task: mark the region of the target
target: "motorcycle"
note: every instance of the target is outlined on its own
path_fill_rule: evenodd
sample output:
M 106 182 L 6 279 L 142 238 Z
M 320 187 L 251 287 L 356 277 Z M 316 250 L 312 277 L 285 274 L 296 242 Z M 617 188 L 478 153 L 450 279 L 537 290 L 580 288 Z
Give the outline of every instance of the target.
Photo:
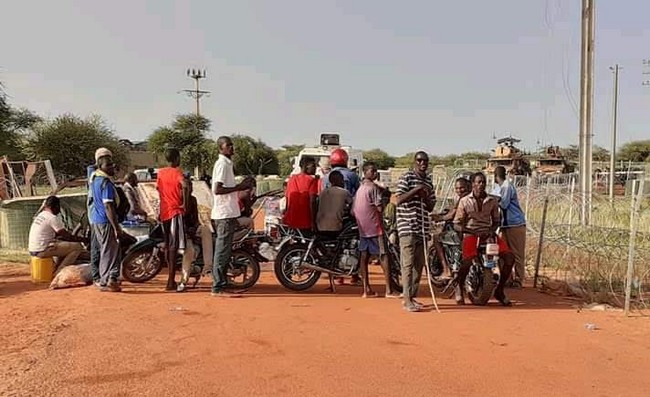
M 442 232 L 440 235 L 440 240 L 445 258 L 450 267 L 451 279 L 442 277 L 444 270 L 442 263 L 437 254 L 435 246 L 432 245 L 429 251 L 429 272 L 432 283 L 437 287 L 442 289 L 443 295 L 449 291 L 453 294 L 454 283 L 457 277 L 458 272 L 460 268 L 462 256 L 462 247 L 461 249 L 462 240 L 458 232 L 454 230 L 452 222 L 448 221 L 444 223 Z
M 499 245 L 491 241 L 485 242 L 477 241 L 478 253 L 471 266 L 464 286 L 468 296 L 472 304 L 482 306 L 487 304 L 493 293 L 500 279 L 499 256 Z
M 260 262 L 267 262 L 273 259 L 261 254 L 273 251 L 265 247 L 272 242 L 264 232 L 257 232 L 251 229 L 242 227 L 235 231 L 232 246 L 232 258 L 226 273 L 230 287 L 241 289 L 247 289 L 253 286 L 258 280 L 260 276 Z M 162 225 L 158 224 L 153 229 L 148 237 L 131 247 L 122 262 L 122 272 L 125 279 L 134 283 L 141 283 L 151 280 L 161 271 L 164 265 L 163 248 L 164 243 Z M 203 273 L 204 264 L 200 241 L 196 242 L 198 254 L 189 277 L 194 278 L 194 286 L 198 283 Z M 255 200 L 264 199 L 278 193 L 276 191 L 271 191 L 259 196 Z M 182 266 L 182 256 L 178 254 L 176 266 L 179 270 Z M 206 269 L 205 274 L 209 273 L 212 269 Z M 213 232 L 212 237 L 213 242 L 216 236 Z M 209 231 L 208 227 L 203 230 Z
M 345 219 L 342 231 L 334 238 L 321 235 L 308 236 L 298 230 L 290 230 L 280 243 L 278 247 L 279 252 L 274 264 L 274 271 L 277 279 L 285 288 L 295 291 L 304 291 L 314 286 L 323 272 L 336 277 L 349 277 L 359 274 L 359 238 L 358 227 L 355 221 L 351 219 Z M 393 244 L 387 244 L 390 272 L 391 288 L 401 293 L 401 272 L 398 254 Z

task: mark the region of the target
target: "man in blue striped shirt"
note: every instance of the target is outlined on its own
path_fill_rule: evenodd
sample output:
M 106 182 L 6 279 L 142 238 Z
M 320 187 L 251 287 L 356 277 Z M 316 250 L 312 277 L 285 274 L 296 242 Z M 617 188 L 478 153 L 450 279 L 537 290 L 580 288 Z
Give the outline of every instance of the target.
M 427 173 L 430 158 L 426 152 L 420 151 L 414 155 L 414 167 L 400 177 L 396 190 L 397 202 L 397 227 L 400 245 L 400 253 L 402 273 L 404 308 L 410 312 L 420 311 L 423 305 L 419 303 L 416 299 L 422 271 L 425 261 L 425 248 L 431 232 L 431 217 L 430 213 L 433 209 L 435 202 L 435 192 L 431 178 Z

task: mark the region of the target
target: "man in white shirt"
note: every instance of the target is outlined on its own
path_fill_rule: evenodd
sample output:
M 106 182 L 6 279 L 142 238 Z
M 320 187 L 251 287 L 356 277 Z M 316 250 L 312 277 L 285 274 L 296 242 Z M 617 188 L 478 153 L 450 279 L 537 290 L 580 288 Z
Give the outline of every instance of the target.
M 214 166 L 212 180 L 213 206 L 211 216 L 214 230 L 216 234 L 212 276 L 213 276 L 212 295 L 223 297 L 234 297 L 239 295 L 224 291 L 229 286 L 226 274 L 231 258 L 231 249 L 234 232 L 237 226 L 237 219 L 241 214 L 238 201 L 238 192 L 252 188 L 250 180 L 246 179 L 239 184 L 235 184 L 235 178 L 232 157 L 234 153 L 234 146 L 231 139 L 225 135 L 217 139 L 220 155 Z
M 34 219 L 30 228 L 28 249 L 31 256 L 42 258 L 57 257 L 57 269 L 74 263 L 79 255 L 84 249 L 81 243 L 84 238 L 71 235 L 65 228 L 63 223 L 57 216 L 60 212 L 60 201 L 58 197 L 54 196 L 50 196 L 45 200 L 44 209 Z

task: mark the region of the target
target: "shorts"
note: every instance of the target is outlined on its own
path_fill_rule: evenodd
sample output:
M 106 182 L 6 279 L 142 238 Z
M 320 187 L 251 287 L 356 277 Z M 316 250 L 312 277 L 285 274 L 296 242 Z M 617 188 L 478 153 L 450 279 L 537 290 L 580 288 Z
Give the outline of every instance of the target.
M 185 249 L 186 239 L 184 227 L 183 215 L 177 215 L 170 219 L 162 222 L 162 226 L 165 244 L 165 245 L 169 252 L 173 252 L 175 251 L 182 254 Z
M 466 260 L 474 258 L 478 256 L 478 250 L 477 243 L 479 237 L 474 235 L 465 235 L 462 242 L 462 256 L 463 260 Z M 496 241 L 499 247 L 499 255 L 512 252 L 504 240 L 497 236 Z
M 386 252 L 383 236 L 376 236 L 374 237 L 360 237 L 359 250 L 361 252 L 367 251 L 371 255 L 384 255 Z

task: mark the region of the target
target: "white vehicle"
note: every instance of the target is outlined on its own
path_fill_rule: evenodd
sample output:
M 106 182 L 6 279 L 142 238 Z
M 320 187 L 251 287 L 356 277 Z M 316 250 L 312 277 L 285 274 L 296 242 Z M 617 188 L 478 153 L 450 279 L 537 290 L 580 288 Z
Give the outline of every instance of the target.
M 332 133 L 324 133 L 320 135 L 320 146 L 316 147 L 307 147 L 300 151 L 298 155 L 292 159 L 293 165 L 292 175 L 301 173 L 300 164 L 301 159 L 305 157 L 314 157 L 317 164 L 317 174 L 322 176 L 322 172 L 320 167 L 321 161 L 325 159 L 328 163 L 330 154 L 335 149 L 340 148 L 346 151 L 348 155 L 348 168 L 355 170 L 360 174 L 363 163 L 363 155 L 361 150 L 353 149 L 349 146 L 340 146 L 340 134 Z

